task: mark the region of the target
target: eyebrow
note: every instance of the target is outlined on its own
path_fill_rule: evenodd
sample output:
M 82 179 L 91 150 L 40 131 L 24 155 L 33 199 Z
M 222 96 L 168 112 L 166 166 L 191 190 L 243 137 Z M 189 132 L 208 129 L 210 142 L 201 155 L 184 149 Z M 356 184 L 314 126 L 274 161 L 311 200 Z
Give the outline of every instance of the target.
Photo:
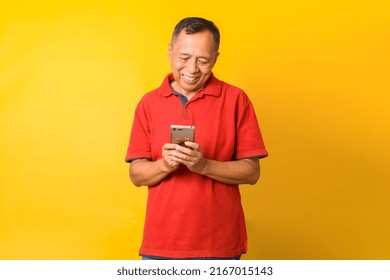
M 196 58 L 199 59 L 203 59 L 210 60 L 210 58 L 206 56 L 200 56 Z M 181 53 L 180 56 L 185 56 L 192 57 L 192 55 L 188 53 Z

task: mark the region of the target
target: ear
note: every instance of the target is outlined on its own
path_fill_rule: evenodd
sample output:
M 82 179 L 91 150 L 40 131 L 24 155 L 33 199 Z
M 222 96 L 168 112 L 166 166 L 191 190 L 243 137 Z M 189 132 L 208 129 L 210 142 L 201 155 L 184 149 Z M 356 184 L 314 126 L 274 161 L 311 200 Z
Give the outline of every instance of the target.
M 172 44 L 173 43 L 169 43 L 168 48 L 168 56 L 169 60 L 171 60 L 172 52 L 172 47 L 173 49 Z
M 220 53 L 218 52 L 215 57 L 214 64 L 216 63 Z

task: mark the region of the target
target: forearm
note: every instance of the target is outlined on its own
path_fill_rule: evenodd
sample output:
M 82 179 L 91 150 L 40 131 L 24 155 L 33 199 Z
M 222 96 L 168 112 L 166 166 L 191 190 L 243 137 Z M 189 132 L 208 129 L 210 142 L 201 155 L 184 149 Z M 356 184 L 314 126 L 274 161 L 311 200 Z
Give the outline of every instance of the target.
M 162 180 L 176 168 L 172 168 L 168 166 L 164 163 L 163 159 L 155 161 L 141 160 L 137 160 L 131 163 L 129 168 L 130 178 L 134 185 L 139 186 L 152 186 L 158 184 Z
M 223 162 L 212 160 L 207 159 L 203 159 L 204 161 L 201 168 L 197 171 L 198 173 L 208 177 L 226 184 L 255 184 L 258 180 L 260 176 L 260 165 L 258 159 L 246 159 L 234 161 Z
M 198 143 L 186 141 L 185 146 L 175 145 L 172 150 L 171 155 L 173 161 L 187 166 L 191 171 L 208 177 L 226 184 L 254 184 L 258 181 L 260 174 L 260 164 L 258 158 L 252 158 L 225 162 L 221 161 L 211 160 L 203 157 L 202 149 L 200 147 Z

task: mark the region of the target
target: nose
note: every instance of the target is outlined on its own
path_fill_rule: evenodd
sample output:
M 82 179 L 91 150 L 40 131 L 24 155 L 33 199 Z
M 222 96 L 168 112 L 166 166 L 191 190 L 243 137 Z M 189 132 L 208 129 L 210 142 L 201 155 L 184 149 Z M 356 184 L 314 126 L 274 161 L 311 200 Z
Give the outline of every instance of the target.
M 187 61 L 187 71 L 190 73 L 196 73 L 198 70 L 197 62 L 195 58 L 193 58 Z

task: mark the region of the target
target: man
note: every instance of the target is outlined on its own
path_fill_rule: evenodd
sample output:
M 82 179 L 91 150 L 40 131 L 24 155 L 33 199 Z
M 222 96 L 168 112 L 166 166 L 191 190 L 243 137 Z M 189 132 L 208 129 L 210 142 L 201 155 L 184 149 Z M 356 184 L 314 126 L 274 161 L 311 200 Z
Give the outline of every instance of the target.
M 264 145 L 253 107 L 247 95 L 240 89 L 217 79 L 211 72 L 219 55 L 220 32 L 213 22 L 200 18 L 185 18 L 177 24 L 174 30 L 168 52 L 172 73 L 166 76 L 161 86 L 145 95 L 138 104 L 134 118 L 126 160 L 130 165 L 130 177 L 135 186 L 149 186 L 144 234 L 140 254 L 145 259 L 237 259 L 247 251 L 247 238 L 244 215 L 240 199 L 239 184 L 256 184 L 260 175 L 259 159 L 268 155 Z M 195 142 L 186 141 L 185 145 L 171 144 L 170 128 L 172 124 L 195 126 Z

